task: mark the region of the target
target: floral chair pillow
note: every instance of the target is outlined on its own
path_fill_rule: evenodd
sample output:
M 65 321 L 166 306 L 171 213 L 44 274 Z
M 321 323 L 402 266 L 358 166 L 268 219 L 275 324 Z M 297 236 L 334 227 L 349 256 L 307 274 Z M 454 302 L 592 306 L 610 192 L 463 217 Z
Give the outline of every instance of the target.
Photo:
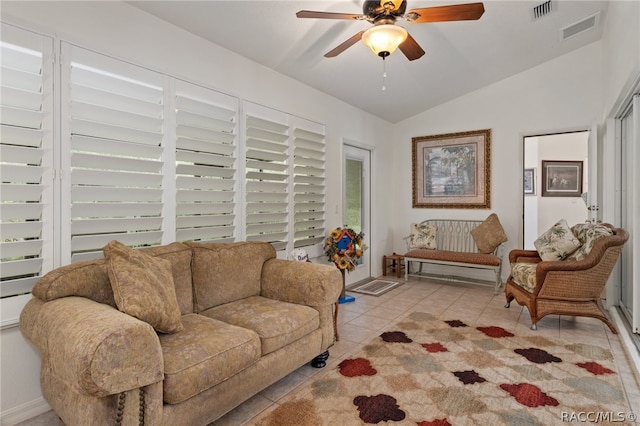
M 576 250 L 581 246 L 580 240 L 575 236 L 569 227 L 565 219 L 561 219 L 542 235 L 538 239 L 534 241 L 534 245 L 539 254 L 540 258 L 544 261 L 550 261 L 563 260 Z
M 409 241 L 409 245 L 410 249 L 437 249 L 436 237 L 437 227 L 434 225 L 420 225 L 413 223 L 411 225 L 411 235 Z
M 574 234 L 579 240 L 582 245 L 579 249 L 575 251 L 566 258 L 566 260 L 572 260 L 576 261 L 581 260 L 587 257 L 596 241 L 601 237 L 613 235 L 613 231 L 609 228 L 601 224 L 581 223 L 573 226 L 571 229 Z

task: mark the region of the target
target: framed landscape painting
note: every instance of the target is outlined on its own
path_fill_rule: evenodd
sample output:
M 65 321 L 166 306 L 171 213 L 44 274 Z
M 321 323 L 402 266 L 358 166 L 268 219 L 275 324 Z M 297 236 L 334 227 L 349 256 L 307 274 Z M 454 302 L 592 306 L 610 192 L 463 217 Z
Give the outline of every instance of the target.
M 491 162 L 491 129 L 417 137 L 412 138 L 412 204 L 414 208 L 466 208 L 477 209 L 490 208 L 491 194 L 490 190 Z
M 542 160 L 542 197 L 580 197 L 582 193 L 583 181 L 583 161 L 550 161 Z

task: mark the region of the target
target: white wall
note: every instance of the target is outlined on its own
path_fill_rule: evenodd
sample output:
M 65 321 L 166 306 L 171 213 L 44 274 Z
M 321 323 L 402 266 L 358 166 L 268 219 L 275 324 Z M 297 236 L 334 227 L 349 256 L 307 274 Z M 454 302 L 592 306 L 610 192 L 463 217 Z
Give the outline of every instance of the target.
M 604 73 L 603 77 L 604 91 L 604 112 L 608 116 L 619 100 L 633 85 L 640 74 L 640 1 L 610 1 L 607 12 L 606 23 L 603 33 L 602 42 L 604 47 L 603 62 Z
M 231 95 L 325 124 L 327 133 L 327 227 L 342 226 L 342 143 L 344 139 L 374 147 L 372 162 L 373 184 L 376 191 L 372 198 L 373 230 L 367 240 L 373 260 L 378 259 L 391 248 L 385 225 L 390 221 L 391 209 L 387 199 L 375 195 L 392 193 L 389 179 L 376 179 L 375 174 L 384 174 L 393 148 L 384 142 L 393 140 L 389 123 L 318 91 L 166 23 L 124 3 L 118 2 L 10 2 L 2 1 L 2 20 L 48 36 L 55 36 L 62 40 L 227 93 Z M 1 330 L 2 352 L 0 374 L 2 378 L 0 410 L 3 424 L 11 424 L 39 413 L 46 407 L 39 388 L 39 375 L 40 365 L 38 352 L 21 336 L 18 327 Z M 373 275 L 380 274 L 380 262 L 372 261 Z
M 506 245 L 506 252 L 515 247 L 522 247 L 522 215 L 523 211 L 522 190 L 523 150 L 522 141 L 523 135 L 542 134 L 579 128 L 587 129 L 602 116 L 602 73 L 599 64 L 602 56 L 601 43 L 595 42 L 578 50 L 519 74 L 424 112 L 394 125 L 397 140 L 403 142 L 394 152 L 397 171 L 394 175 L 395 199 L 393 203 L 397 208 L 397 214 L 393 222 L 394 250 L 403 250 L 401 237 L 408 233 L 410 223 L 440 217 L 467 219 L 485 219 L 492 211 L 498 215 L 509 239 Z M 481 129 L 492 128 L 491 165 L 492 169 L 491 186 L 492 197 L 490 210 L 412 209 L 411 184 L 411 137 Z M 509 274 L 507 266 L 503 271 L 503 275 Z

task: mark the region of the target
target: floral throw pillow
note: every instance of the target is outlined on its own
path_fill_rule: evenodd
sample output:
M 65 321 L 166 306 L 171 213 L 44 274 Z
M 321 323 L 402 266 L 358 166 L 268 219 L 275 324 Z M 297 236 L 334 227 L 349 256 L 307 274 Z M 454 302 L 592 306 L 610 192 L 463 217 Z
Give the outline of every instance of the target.
M 411 234 L 409 244 L 410 249 L 437 249 L 436 237 L 437 227 L 434 225 L 420 225 L 413 223 L 411 225 Z
M 580 248 L 568 256 L 565 260 L 574 260 L 576 261 L 581 260 L 587 257 L 596 241 L 601 237 L 613 235 L 613 231 L 609 228 L 601 224 L 581 223 L 573 226 L 571 229 L 574 234 L 582 244 Z
M 107 262 L 107 269 L 116 304 L 119 310 L 150 324 L 156 331 L 164 333 L 173 333 L 183 329 L 180 310 L 176 296 L 171 264 L 169 260 L 151 256 L 129 247 L 117 241 L 112 241 L 102 248 Z
M 534 241 L 534 245 L 539 254 L 540 258 L 544 261 L 550 261 L 563 260 L 581 246 L 580 242 L 573 233 L 569 227 L 565 219 L 561 219 L 542 235 L 538 239 Z

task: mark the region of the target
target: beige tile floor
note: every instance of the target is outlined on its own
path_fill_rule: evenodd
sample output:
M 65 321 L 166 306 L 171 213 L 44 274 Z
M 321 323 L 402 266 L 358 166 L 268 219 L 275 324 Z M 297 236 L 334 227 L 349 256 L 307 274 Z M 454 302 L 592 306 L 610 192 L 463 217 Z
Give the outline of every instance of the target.
M 494 296 L 492 287 L 442 282 L 423 279 L 413 279 L 379 297 L 352 293 L 356 298 L 355 302 L 340 305 L 338 321 L 340 339 L 330 350 L 331 356 L 325 369 L 316 369 L 307 365 L 300 368 L 247 401 L 209 426 L 228 426 L 251 425 L 277 407 L 280 399 L 306 383 L 315 375 L 321 374 L 350 355 L 390 326 L 401 320 L 405 316 L 414 311 L 422 311 L 467 321 L 500 326 L 508 330 L 524 333 L 532 333 L 572 341 L 583 342 L 588 341 L 611 349 L 624 385 L 627 402 L 640 416 L 640 388 L 618 336 L 612 334 L 606 326 L 597 319 L 553 316 L 546 317 L 538 323 L 538 331 L 529 330 L 530 318 L 526 309 L 519 306 L 514 302 L 509 309 L 504 309 L 505 299 L 503 293 Z M 24 422 L 20 426 L 58 426 L 63 424 L 51 411 Z

